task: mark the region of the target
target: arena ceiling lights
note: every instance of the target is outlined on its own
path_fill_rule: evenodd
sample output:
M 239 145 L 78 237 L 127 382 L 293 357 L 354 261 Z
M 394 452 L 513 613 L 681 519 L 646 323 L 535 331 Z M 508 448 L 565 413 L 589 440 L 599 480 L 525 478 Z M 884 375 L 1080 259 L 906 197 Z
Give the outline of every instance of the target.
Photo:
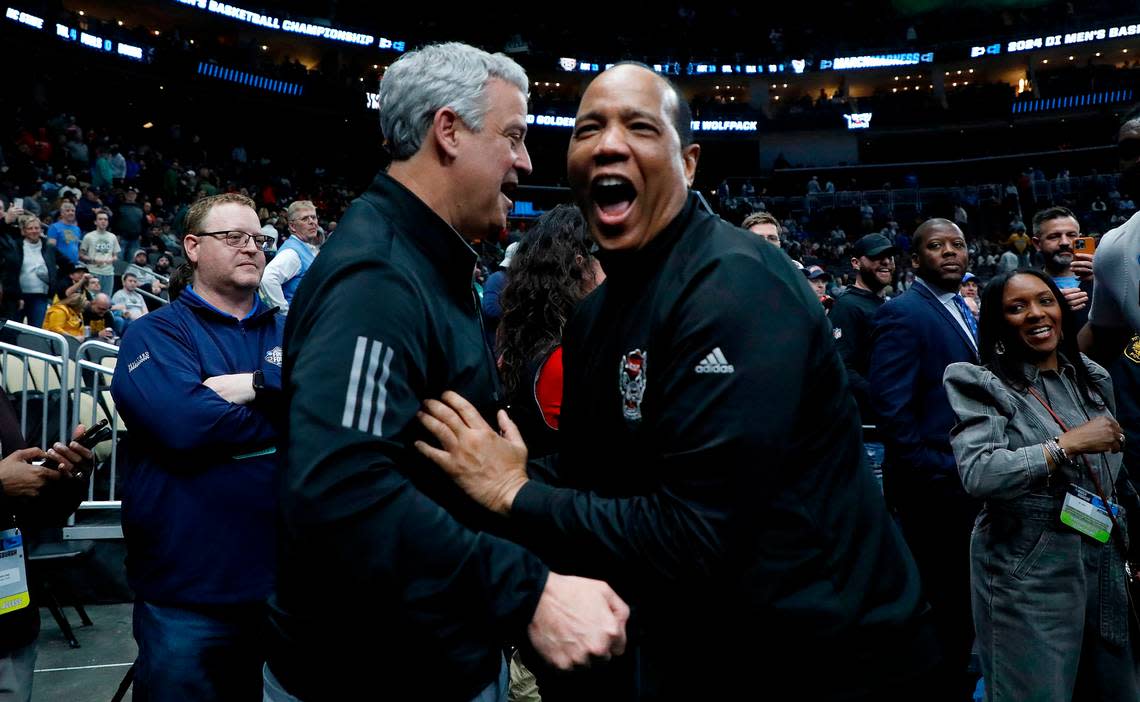
M 209 12 L 271 30 L 287 32 L 322 39 L 347 43 L 363 46 L 375 46 L 380 49 L 405 52 L 405 42 L 334 27 L 280 18 L 270 15 L 263 14 L 214 0 L 175 0 L 178 4 Z

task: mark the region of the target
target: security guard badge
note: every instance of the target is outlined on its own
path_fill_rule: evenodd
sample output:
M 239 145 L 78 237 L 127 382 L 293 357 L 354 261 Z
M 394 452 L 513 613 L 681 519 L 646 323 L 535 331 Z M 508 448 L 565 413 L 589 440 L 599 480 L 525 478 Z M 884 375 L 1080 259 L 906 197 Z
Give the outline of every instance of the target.
M 620 362 L 619 375 L 619 388 L 622 400 L 622 408 L 624 419 L 633 422 L 638 422 L 642 419 L 641 404 L 644 396 L 646 385 L 646 366 L 647 352 L 640 349 L 635 349 L 624 354 Z
M 1135 363 L 1140 364 L 1140 334 L 1136 334 L 1131 339 L 1129 343 L 1125 349 L 1124 354 L 1128 359 Z

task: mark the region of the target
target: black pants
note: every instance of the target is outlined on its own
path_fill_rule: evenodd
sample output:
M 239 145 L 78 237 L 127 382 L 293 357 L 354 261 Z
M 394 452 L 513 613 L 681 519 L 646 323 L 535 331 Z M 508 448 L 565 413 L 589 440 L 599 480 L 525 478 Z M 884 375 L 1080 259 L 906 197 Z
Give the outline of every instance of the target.
M 926 699 L 960 702 L 970 699 L 978 675 L 967 673 L 974 637 L 971 603 L 969 547 L 974 521 L 978 510 L 968 498 L 955 499 L 942 496 L 912 496 L 897 508 L 901 529 L 915 559 L 922 580 L 924 593 L 931 606 L 931 613 L 943 657 L 933 676 L 935 680 Z

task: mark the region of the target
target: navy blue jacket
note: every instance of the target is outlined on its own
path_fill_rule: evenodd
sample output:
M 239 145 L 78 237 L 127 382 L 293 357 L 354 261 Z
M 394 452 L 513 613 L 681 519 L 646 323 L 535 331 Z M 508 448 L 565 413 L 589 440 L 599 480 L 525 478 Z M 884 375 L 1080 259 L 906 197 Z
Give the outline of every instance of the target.
M 211 306 L 189 288 L 173 303 L 132 323 L 123 339 L 111 391 L 129 432 L 130 443 L 125 460 L 122 519 L 128 550 L 128 581 L 139 598 L 170 606 L 248 603 L 265 600 L 272 589 L 275 567 L 278 460 L 276 454 L 264 452 L 273 448 L 279 435 L 263 397 L 245 406 L 229 403 L 201 382 L 212 376 L 264 370 L 267 386 L 279 389 L 284 318 L 259 302 L 247 319 L 239 320 Z
M 977 362 L 977 355 L 966 332 L 926 285 L 915 284 L 912 288 L 881 306 L 873 318 L 871 366 L 868 374 L 871 402 L 878 415 L 880 431 L 887 449 L 884 467 L 887 477 L 889 496 L 893 499 L 910 493 L 909 488 L 920 488 L 923 492 L 966 497 L 949 442 L 949 431 L 958 422 L 943 387 L 943 374 L 948 365 L 955 362 Z

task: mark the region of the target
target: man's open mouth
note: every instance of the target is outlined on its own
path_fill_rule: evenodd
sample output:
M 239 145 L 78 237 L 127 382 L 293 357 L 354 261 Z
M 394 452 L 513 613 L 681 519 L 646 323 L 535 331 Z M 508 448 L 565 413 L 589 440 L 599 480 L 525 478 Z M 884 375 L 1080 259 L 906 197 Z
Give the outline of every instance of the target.
M 507 201 L 508 208 L 512 208 L 514 203 L 512 197 L 518 188 L 518 182 L 503 182 L 500 187 L 500 191 L 501 193 Z
M 598 209 L 604 224 L 617 224 L 628 212 L 637 196 L 637 191 L 631 181 L 621 176 L 610 175 L 596 177 L 591 184 L 590 193 L 591 199 Z

